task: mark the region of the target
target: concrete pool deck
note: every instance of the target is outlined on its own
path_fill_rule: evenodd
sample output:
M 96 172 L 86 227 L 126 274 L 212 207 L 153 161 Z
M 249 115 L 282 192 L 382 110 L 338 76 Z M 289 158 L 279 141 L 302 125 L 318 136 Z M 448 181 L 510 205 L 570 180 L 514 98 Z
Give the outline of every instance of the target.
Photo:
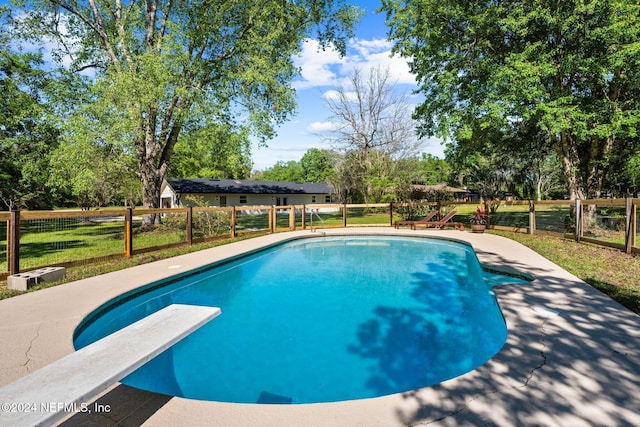
M 505 345 L 491 360 L 474 371 L 432 387 L 378 398 L 322 404 L 285 405 L 238 404 L 198 401 L 160 395 L 117 384 L 88 406 L 99 410 L 71 415 L 62 425 L 131 426 L 279 426 L 421 426 L 425 425 L 454 426 L 496 425 L 501 426 L 640 426 L 640 317 L 526 247 L 500 236 L 448 230 L 398 230 L 386 228 L 326 229 L 325 234 L 375 234 L 436 236 L 467 241 L 472 244 L 482 264 L 508 267 L 535 276 L 536 280 L 526 285 L 502 285 L 494 289 L 510 331 Z M 72 332 L 84 317 L 104 302 L 141 285 L 228 257 L 294 237 L 323 235 L 306 230 L 274 234 L 201 251 L 18 296 L 0 302 L 0 387 L 74 351 L 72 344 Z

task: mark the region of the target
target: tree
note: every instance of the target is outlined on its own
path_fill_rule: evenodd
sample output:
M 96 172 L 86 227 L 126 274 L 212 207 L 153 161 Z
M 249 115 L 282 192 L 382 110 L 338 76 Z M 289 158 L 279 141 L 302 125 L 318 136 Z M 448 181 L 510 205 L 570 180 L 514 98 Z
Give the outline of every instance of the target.
M 91 0 L 32 0 L 23 11 L 26 18 L 19 22 L 32 37 L 48 37 L 59 42 L 60 56 L 69 59 L 73 70 L 96 69 L 95 82 L 100 94 L 95 105 L 102 107 L 103 116 L 118 117 L 120 131 L 130 140 L 130 152 L 134 154 L 143 186 L 143 205 L 148 208 L 158 207 L 161 183 L 166 174 L 176 144 L 183 129 L 198 129 L 207 115 L 233 128 L 242 122 L 264 141 L 274 134 L 274 126 L 284 121 L 294 108 L 294 92 L 289 84 L 297 71 L 291 56 L 299 51 L 302 40 L 315 30 L 324 47 L 332 43 L 342 52 L 358 13 L 356 8 L 332 0 L 272 1 L 203 1 L 165 0 L 98 2 Z M 159 216 L 145 216 L 145 225 L 159 221 Z
M 304 182 L 314 182 L 323 183 L 328 182 L 331 177 L 335 174 L 334 167 L 336 159 L 336 155 L 332 151 L 323 149 L 311 148 L 303 155 L 300 161 L 300 164 L 304 172 Z
M 389 191 L 395 183 L 396 171 L 396 162 L 387 153 L 377 150 L 373 150 L 368 153 L 360 150 L 352 150 L 338 157 L 335 168 L 335 174 L 330 177 L 330 181 L 339 196 L 341 202 L 354 203 L 375 203 L 393 200 L 393 194 Z
M 97 208 L 104 206 L 123 203 L 134 206 L 139 204 L 142 193 L 142 186 L 137 175 L 136 160 L 130 151 L 128 141 L 121 131 L 122 123 L 116 115 L 104 115 L 98 99 L 99 89 L 88 82 L 70 73 L 64 73 L 58 76 L 57 86 L 72 86 L 74 95 L 71 102 L 61 98 L 65 93 L 64 89 L 53 90 L 50 102 L 56 105 L 56 110 L 51 119 L 56 121 L 61 130 L 60 144 L 52 153 L 48 166 L 50 173 L 48 184 L 57 191 L 61 200 L 84 209 Z M 77 100 L 78 105 L 68 105 Z
M 453 199 L 453 193 L 445 190 L 432 190 L 428 191 L 416 190 L 413 184 L 425 185 L 448 184 L 452 168 L 446 160 L 440 159 L 430 154 L 422 153 L 420 157 L 416 156 L 397 160 L 395 165 L 394 182 L 390 188 L 394 189 L 393 201 L 408 202 L 418 200 L 441 201 Z M 417 219 L 426 215 L 425 209 L 411 205 L 397 207 L 404 218 L 411 219 Z
M 264 171 L 254 174 L 254 179 L 261 180 L 285 181 L 296 182 L 313 182 L 326 183 L 335 174 L 334 167 L 336 160 L 336 154 L 330 151 L 311 148 L 303 156 L 300 161 L 279 161 L 272 167 Z
M 170 176 L 181 178 L 197 178 L 244 179 L 248 177 L 251 170 L 250 141 L 246 132 L 240 133 L 235 132 L 230 126 L 213 123 L 209 125 L 195 130 L 192 134 L 182 135 L 177 142 L 168 172 Z
M 640 187 L 640 154 L 636 154 L 636 155 L 628 159 L 625 165 L 624 170 L 628 180 L 627 195 L 631 194 L 637 197 L 638 192 Z
M 9 209 L 18 208 L 50 208 L 53 204 L 51 189 L 47 186 L 48 174 L 47 162 L 51 151 L 57 146 L 59 130 L 46 119 L 49 111 L 43 99 L 45 91 L 50 83 L 50 79 L 42 69 L 42 58 L 40 54 L 10 50 L 10 34 L 3 31 L 0 35 L 0 91 L 2 98 L 0 105 L 0 204 Z M 0 10 L 2 17 L 0 25 L 4 26 L 4 12 Z
M 414 154 L 419 146 L 414 124 L 411 118 L 412 106 L 406 102 L 406 94 L 400 91 L 396 84 L 390 81 L 390 70 L 372 66 L 366 77 L 360 69 L 355 69 L 349 77 L 349 87 L 339 86 L 325 98 L 331 113 L 329 120 L 334 126 L 329 139 L 344 151 L 362 151 L 366 157 L 372 150 L 379 150 L 395 158 L 402 158 Z
M 364 186 L 367 174 L 363 167 L 363 164 L 357 156 L 358 152 L 352 151 L 338 157 L 335 170 L 335 174 L 331 183 L 335 192 L 338 196 L 340 203 L 361 203 L 365 201 L 366 188 Z
M 395 51 L 412 59 L 411 67 L 421 85 L 420 92 L 425 93 L 425 102 L 416 110 L 416 117 L 421 120 L 421 134 L 452 137 L 459 146 L 479 140 L 478 135 L 489 129 L 502 132 L 516 126 L 536 127 L 545 133 L 544 141 L 549 140 L 561 163 L 567 190 L 571 198 L 599 197 L 609 166 L 609 157 L 632 137 L 637 136 L 640 113 L 638 43 L 640 39 L 640 4 L 632 0 L 551 1 L 523 2 L 514 0 L 493 2 L 444 0 L 436 2 L 425 0 L 384 0 L 383 5 L 390 28 L 390 38 L 396 42 Z
M 331 113 L 329 120 L 335 126 L 329 138 L 343 155 L 335 179 L 349 199 L 370 202 L 378 202 L 384 193 L 383 186 L 392 183 L 393 160 L 413 155 L 420 145 L 411 116 L 412 107 L 406 102 L 406 97 L 390 79 L 389 70 L 374 66 L 366 77 L 361 70 L 357 69 L 350 75 L 348 88 L 339 86 L 325 98 Z
M 531 182 L 535 188 L 533 193 L 536 200 L 561 198 L 564 194 L 564 188 L 562 184 L 562 170 L 556 153 L 552 152 L 541 158 L 538 157 L 534 159 L 530 169 L 529 182 Z
M 52 154 L 49 166 L 51 171 L 48 184 L 55 188 L 60 192 L 70 198 L 73 203 L 83 209 L 98 208 L 121 202 L 132 205 L 140 198 L 138 194 L 141 186 L 131 179 L 136 176 L 129 171 L 134 168 L 134 160 L 121 150 L 120 146 L 96 134 L 95 130 L 90 127 L 86 119 L 80 123 L 74 124 L 76 130 L 71 138 L 67 133 L 66 138 Z
M 452 182 L 479 192 L 481 197 L 492 199 L 508 193 L 517 198 L 534 198 L 538 200 L 552 192 L 557 193 L 559 184 L 562 180 L 560 164 L 548 138 L 538 129 L 526 126 L 520 125 L 504 129 L 487 128 L 474 132 L 464 140 L 464 144 L 458 144 L 447 149 L 447 159 L 453 166 Z M 565 191 L 560 191 L 560 196 L 564 195 Z
M 304 171 L 299 162 L 293 160 L 287 162 L 279 161 L 272 167 L 262 172 L 258 180 L 280 181 L 297 182 L 304 182 Z
M 422 153 L 420 157 L 416 156 L 398 160 L 398 169 L 403 171 L 403 181 L 412 184 L 422 184 L 431 185 L 448 183 L 451 172 L 451 167 L 447 161 L 427 153 Z
M 512 146 L 509 157 L 517 161 L 511 162 L 514 169 L 514 181 L 521 187 L 520 196 L 530 199 L 540 200 L 553 194 L 561 198 L 567 193 L 564 189 L 561 164 L 547 133 L 536 128 L 530 128 L 522 126 L 517 126 L 514 133 L 504 137 L 509 141 L 505 141 L 499 145 L 505 147 Z

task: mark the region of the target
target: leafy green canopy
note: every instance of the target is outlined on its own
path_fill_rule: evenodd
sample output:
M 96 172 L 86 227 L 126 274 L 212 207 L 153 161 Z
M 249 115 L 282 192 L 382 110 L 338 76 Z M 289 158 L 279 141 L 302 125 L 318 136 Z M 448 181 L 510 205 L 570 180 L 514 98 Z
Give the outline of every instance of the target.
M 264 180 L 302 182 L 311 182 L 324 183 L 329 182 L 330 178 L 335 174 L 334 167 L 336 160 L 336 153 L 325 149 L 310 148 L 302 157 L 299 161 L 290 161 L 286 162 L 282 161 L 277 162 L 274 166 L 260 173 L 257 179 Z
M 169 170 L 169 176 L 179 178 L 223 178 L 245 179 L 250 175 L 252 165 L 250 151 L 251 143 L 246 132 L 236 133 L 227 125 L 213 123 L 189 133 L 184 131 L 176 145 Z
M 44 93 L 51 82 L 47 74 L 40 69 L 42 62 L 41 54 L 15 51 L 10 48 L 11 41 L 9 33 L 0 31 L 0 91 L 2 98 L 0 105 L 0 209 L 27 208 L 47 208 L 52 206 L 50 190 L 47 186 L 48 174 L 47 161 L 49 153 L 57 146 L 58 130 L 45 120 L 49 112 L 45 100 Z M 0 7 L 0 27 L 5 28 L 5 9 Z
M 639 80 L 640 74 L 640 4 L 630 0 L 551 0 L 531 1 L 383 0 L 383 8 L 387 13 L 391 39 L 396 42 L 396 51 L 412 59 L 411 66 L 419 81 L 426 100 L 416 111 L 424 134 L 452 137 L 458 145 L 479 144 L 488 136 L 505 135 L 527 129 L 529 134 L 540 133 L 543 137 L 535 142 L 541 147 L 551 144 L 560 159 L 568 191 L 572 197 L 597 197 L 609 168 L 610 157 L 621 147 L 636 143 L 640 114 Z M 504 144 L 496 149 L 511 150 L 516 146 L 517 139 L 502 138 Z
M 22 29 L 33 37 L 46 36 L 58 41 L 59 57 L 69 62 L 74 70 L 96 69 L 96 96 L 93 104 L 102 112 L 105 122 L 116 124 L 118 133 L 129 141 L 129 150 L 136 158 L 143 185 L 143 203 L 147 208 L 159 205 L 159 189 L 180 134 L 185 129 L 192 133 L 213 123 L 227 124 L 238 135 L 248 129 L 264 141 L 274 135 L 275 128 L 295 110 L 294 91 L 289 84 L 298 71 L 291 58 L 299 51 L 303 40 L 313 34 L 319 38 L 323 47 L 332 44 L 342 51 L 359 12 L 356 8 L 331 0 L 273 1 L 256 0 L 234 1 L 212 0 L 136 0 L 107 2 L 92 0 L 34 0 L 25 2 L 24 17 L 20 22 Z

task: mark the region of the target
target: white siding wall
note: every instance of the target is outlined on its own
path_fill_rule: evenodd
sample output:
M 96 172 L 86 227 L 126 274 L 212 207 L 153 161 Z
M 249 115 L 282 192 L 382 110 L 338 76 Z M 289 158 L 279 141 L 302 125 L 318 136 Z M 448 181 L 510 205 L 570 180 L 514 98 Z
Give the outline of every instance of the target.
M 284 197 L 287 205 L 320 204 L 327 203 L 326 198 L 330 194 L 321 194 L 315 195 L 315 202 L 314 195 L 307 194 L 285 195 L 287 194 L 275 195 L 253 194 L 196 194 L 200 197 L 210 206 L 220 206 L 220 198 L 226 196 L 226 206 L 244 206 L 267 205 L 269 206 L 277 204 L 277 198 L 280 197 L 280 205 L 284 205 Z M 194 202 L 187 199 L 188 195 L 182 194 L 179 201 L 179 206 L 175 202 L 175 196 L 168 186 L 162 194 L 160 198 L 172 197 L 173 202 L 172 207 L 180 207 L 195 206 Z M 246 203 L 240 203 L 241 196 L 246 196 Z
M 170 186 L 166 185 L 161 194 L 160 200 L 161 199 L 160 207 L 166 207 L 166 203 L 165 200 L 168 199 L 170 200 L 168 204 L 170 208 L 176 207 L 175 195 Z

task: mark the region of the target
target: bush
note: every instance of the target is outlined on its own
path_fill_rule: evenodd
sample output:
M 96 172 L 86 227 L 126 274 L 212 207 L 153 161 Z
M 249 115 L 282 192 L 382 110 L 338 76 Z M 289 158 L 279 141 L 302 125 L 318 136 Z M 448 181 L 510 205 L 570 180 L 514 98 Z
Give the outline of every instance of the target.
M 405 220 L 418 220 L 424 217 L 435 208 L 435 206 L 429 205 L 404 204 L 400 205 L 394 205 L 394 212 L 398 215 Z
M 231 226 L 231 218 L 226 212 L 214 211 L 197 211 L 199 212 L 194 212 L 192 220 L 193 231 L 192 232 L 194 237 L 212 237 L 227 233 Z

